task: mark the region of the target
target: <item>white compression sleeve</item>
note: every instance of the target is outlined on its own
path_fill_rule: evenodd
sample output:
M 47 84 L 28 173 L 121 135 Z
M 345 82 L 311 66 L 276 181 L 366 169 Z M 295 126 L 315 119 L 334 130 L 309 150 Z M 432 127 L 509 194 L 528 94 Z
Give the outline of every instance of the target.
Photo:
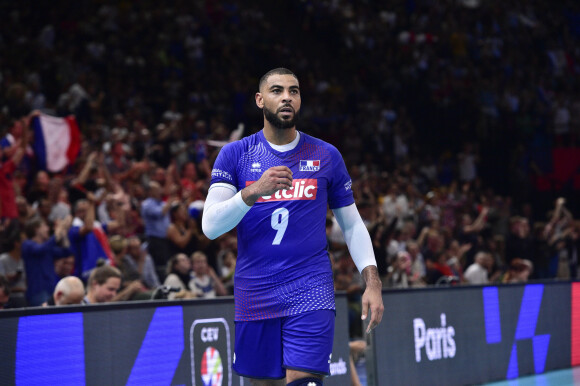
M 348 248 L 352 258 L 358 270 L 362 273 L 363 269 L 370 265 L 377 266 L 370 236 L 368 231 L 357 209 L 355 204 L 332 210 L 341 228 Z
M 216 183 L 211 186 L 205 201 L 202 219 L 202 229 L 204 234 L 210 239 L 214 239 L 234 228 L 251 208 L 251 206 L 246 205 L 241 196 L 241 191 L 236 193 L 236 189 L 233 185 L 222 183 Z

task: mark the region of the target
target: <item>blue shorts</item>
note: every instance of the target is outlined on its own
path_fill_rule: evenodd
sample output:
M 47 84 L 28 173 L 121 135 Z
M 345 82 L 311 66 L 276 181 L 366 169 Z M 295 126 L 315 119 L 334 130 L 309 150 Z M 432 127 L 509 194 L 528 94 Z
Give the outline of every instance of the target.
M 235 347 L 233 367 L 237 374 L 248 378 L 261 379 L 283 379 L 286 375 L 286 368 L 321 375 L 329 375 L 329 366 L 333 343 L 335 314 L 335 310 L 318 310 L 290 316 L 279 318 L 245 322 L 235 322 Z

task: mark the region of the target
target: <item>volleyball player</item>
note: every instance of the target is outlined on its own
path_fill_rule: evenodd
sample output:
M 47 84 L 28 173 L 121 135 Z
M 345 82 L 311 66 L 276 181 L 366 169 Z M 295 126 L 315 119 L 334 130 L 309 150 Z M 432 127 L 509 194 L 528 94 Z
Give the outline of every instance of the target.
M 335 310 L 332 268 L 326 248 L 325 223 L 328 206 L 333 211 L 343 232 L 351 255 L 367 284 L 362 298 L 363 320 L 371 311 L 367 333 L 381 321 L 383 310 L 381 287 L 369 234 L 356 208 L 351 188 L 351 181 L 340 153 L 334 146 L 297 130 L 296 124 L 301 105 L 301 97 L 298 78 L 288 69 L 277 68 L 266 73 L 260 80 L 255 99 L 264 116 L 264 130 L 225 146 L 217 157 L 212 173 L 211 184 L 204 208 L 202 227 L 207 237 L 214 239 L 237 226 L 238 238 L 238 257 L 234 280 L 235 312 L 235 347 L 233 368 L 239 375 L 250 378 L 256 384 L 279 384 L 285 381 L 290 385 L 321 385 L 323 376 L 328 375 L 333 342 Z

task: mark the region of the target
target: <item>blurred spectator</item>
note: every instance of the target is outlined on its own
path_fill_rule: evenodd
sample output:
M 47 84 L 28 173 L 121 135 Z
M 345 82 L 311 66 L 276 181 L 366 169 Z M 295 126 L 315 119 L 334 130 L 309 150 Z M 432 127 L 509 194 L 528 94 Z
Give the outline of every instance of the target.
M 9 308 L 10 294 L 9 284 L 7 280 L 4 276 L 0 275 L 0 310 L 7 308 Z
M 20 151 L 19 149 L 23 149 L 23 154 L 19 160 L 15 164 L 16 169 L 26 174 L 31 172 L 32 164 L 32 160 L 34 156 L 34 152 L 29 145 L 31 134 L 29 128 L 30 119 L 40 113 L 33 109 L 27 116 L 23 110 L 20 114 L 13 116 L 10 123 L 8 133 L 0 141 L 0 154 L 4 153 L 7 159 L 12 159 L 16 153 Z
M 188 162 L 183 165 L 181 174 L 180 183 L 185 195 L 192 201 L 200 200 L 204 200 L 205 196 L 203 193 L 204 185 L 204 181 L 198 178 L 197 167 L 194 162 Z
M 463 269 L 466 260 L 465 255 L 467 251 L 471 250 L 472 246 L 470 243 L 461 245 L 454 239 L 450 241 L 447 251 L 449 257 L 448 264 L 451 268 L 454 274 L 462 280 L 463 278 Z
M 518 283 L 527 282 L 529 278 L 533 271 L 533 264 L 529 260 L 516 258 L 511 262 L 509 267 L 505 274 L 500 278 L 500 283 Z
M 546 237 L 547 236 L 544 230 L 546 224 L 541 222 L 534 223 L 533 234 L 533 258 L 532 262 L 535 268 L 534 271 L 534 277 L 537 279 L 545 279 L 553 277 L 550 273 L 550 269 L 551 247 L 548 243 Z
M 459 168 L 459 180 L 462 182 L 473 182 L 477 177 L 477 170 L 476 165 L 479 161 L 479 158 L 475 152 L 473 148 L 473 144 L 468 142 L 464 144 L 463 151 L 458 154 Z
M 190 289 L 195 296 L 203 298 L 214 298 L 217 296 L 223 296 L 227 294 L 227 291 L 213 268 L 208 265 L 207 257 L 202 251 L 195 251 L 192 256 L 192 268 L 193 266 L 191 277 L 189 284 Z
M 152 257 L 158 270 L 164 268 L 170 257 L 170 250 L 167 238 L 167 231 L 170 225 L 169 210 L 174 200 L 173 198 L 169 199 L 164 203 L 162 200 L 162 187 L 157 181 L 151 181 L 148 186 L 148 197 L 143 202 L 141 208 L 141 213 L 145 226 L 145 234 L 148 243 L 147 250 Z
M 41 170 L 36 173 L 34 178 L 33 183 L 26 196 L 27 202 L 34 206 L 39 207 L 41 199 L 48 199 L 50 178 L 49 174 L 45 171 Z
M 182 298 L 192 298 L 194 296 L 190 290 L 189 285 L 191 278 L 192 266 L 192 262 L 188 256 L 182 253 L 178 253 L 170 258 L 167 264 L 167 272 L 164 284 L 166 286 L 172 287 L 176 289 L 179 287 L 180 291 L 176 293 L 172 292 L 169 293 L 169 299 Z
M 481 234 L 486 224 L 486 220 L 489 208 L 484 206 L 480 210 L 478 215 L 474 220 L 469 212 L 464 213 L 461 218 L 461 223 L 459 228 L 457 237 L 460 244 L 470 244 L 471 246 L 465 253 L 465 260 L 463 264 L 467 267 L 473 263 L 475 254 L 483 245 L 483 241 Z
M 522 217 L 517 216 L 510 219 L 510 233 L 506 241 L 506 264 L 509 266 L 512 260 L 517 258 L 524 259 L 532 259 L 534 254 L 533 247 L 533 241 L 531 237 L 529 223 L 527 219 Z
M 13 145 L 14 150 L 9 157 L 6 154 L 6 161 L 3 153 L 7 153 L 10 148 L 6 149 L 0 146 L 0 219 L 5 218 L 13 219 L 18 218 L 18 213 L 16 203 L 16 197 L 15 188 L 13 180 L 13 176 L 17 166 L 21 161 L 24 154 L 26 142 L 22 141 L 22 139 L 17 139 Z
M 132 236 L 127 239 L 127 252 L 124 261 L 128 266 L 132 266 L 134 270 L 140 274 L 140 279 L 145 286 L 150 289 L 154 289 L 160 285 L 160 280 L 158 277 L 153 260 L 142 245 L 141 240 L 136 236 Z
M 111 237 L 109 241 L 113 255 L 113 262 L 116 268 L 118 268 L 121 273 L 121 278 L 122 278 L 119 296 L 123 293 L 124 300 L 143 300 L 151 298 L 151 293 L 147 292 L 148 287 L 143 282 L 142 274 L 132 260 L 127 254 L 128 246 L 128 241 L 122 236 L 116 235 Z M 123 300 L 119 298 L 118 300 Z
M 77 201 L 83 199 L 91 201 L 95 203 L 102 201 L 106 193 L 113 190 L 113 182 L 107 167 L 104 162 L 104 155 L 102 152 L 92 151 L 84 161 L 84 166 L 80 160 L 82 167 L 79 173 L 70 181 L 69 192 L 69 198 L 72 205 L 75 206 Z
M 503 236 L 497 235 L 486 239 L 486 249 L 490 256 L 492 260 L 493 264 L 492 272 L 490 277 L 490 281 L 494 281 L 498 278 L 494 277 L 505 271 L 506 267 L 504 255 L 504 241 Z
M 475 285 L 482 285 L 490 283 L 489 276 L 493 263 L 491 256 L 487 252 L 479 251 L 475 256 L 475 261 L 467 268 L 465 272 L 464 277 L 467 283 Z
M 392 183 L 389 187 L 387 194 L 381 198 L 382 204 L 382 211 L 386 217 L 386 221 L 389 222 L 396 218 L 399 220 L 399 227 L 401 227 L 403 223 L 403 218 L 409 214 L 409 205 L 407 195 L 400 191 L 398 183 Z
M 381 277 L 384 278 L 386 277 L 390 259 L 386 246 L 389 245 L 394 235 L 395 229 L 398 221 L 397 218 L 393 218 L 390 223 L 390 224 L 385 221 L 385 217 L 380 213 L 376 222 L 370 226 L 369 231 L 373 245 L 374 252 L 377 263 L 377 268 Z M 341 248 L 346 248 L 346 244 L 341 244 Z M 331 249 L 336 251 L 336 248 Z
M 426 279 L 427 284 L 435 285 L 439 285 L 441 283 L 446 283 L 450 280 L 458 280 L 450 266 L 448 264 L 448 256 L 447 251 L 441 251 L 437 252 L 426 260 L 426 266 L 427 270 Z
M 95 210 L 94 203 L 89 200 L 81 199 L 76 202 L 74 212 L 75 216 L 69 234 L 71 245 L 75 258 L 75 274 L 82 279 L 86 280 L 100 258 L 104 258 L 111 261 L 113 257 L 111 252 L 109 243 L 106 234 L 108 227 L 114 227 L 118 225 L 111 223 L 104 225 L 95 220 Z
M 424 257 L 425 261 L 426 268 L 428 268 L 428 262 L 431 261 L 432 262 L 437 260 L 437 256 L 443 252 L 444 248 L 444 239 L 439 229 L 436 228 L 424 227 L 421 232 L 417 240 L 417 244 L 421 247 L 421 252 Z M 435 222 L 434 225 L 438 225 Z
M 447 250 L 447 255 L 448 257 L 446 263 L 447 265 L 451 270 L 453 274 L 452 277 L 452 281 L 455 282 L 463 282 L 464 280 L 464 275 L 462 266 L 460 262 L 456 257 L 450 256 L 450 252 L 448 251 Z
M 46 197 L 42 197 L 36 202 L 32 205 L 29 205 L 24 197 L 18 195 L 17 200 L 17 205 L 19 212 L 20 221 L 24 223 L 30 218 L 37 216 L 43 219 L 49 226 L 53 230 L 54 222 L 50 219 L 50 215 L 52 207 L 51 201 Z
M 434 222 L 440 221 L 441 217 L 441 207 L 439 202 L 439 198 L 436 192 L 430 191 L 426 194 L 424 203 L 416 209 L 420 217 L 421 225 L 429 226 Z
M 27 302 L 29 306 L 39 306 L 49 299 L 53 291 L 55 283 L 54 260 L 71 255 L 70 243 L 67 235 L 72 221 L 70 216 L 55 223 L 55 228 L 54 235 L 50 237 L 48 225 L 42 219 L 33 219 L 28 221 L 25 225 L 25 232 L 27 239 L 23 241 L 21 257 L 24 261 L 27 280 L 27 293 L 26 291 Z
M 67 276 L 58 281 L 51 298 L 43 305 L 50 306 L 77 305 L 82 304 L 85 293 L 84 285 L 80 279 L 75 276 Z
M 566 201 L 564 197 L 559 197 L 555 202 L 555 208 L 549 213 L 551 214 L 549 222 L 546 225 L 544 229 L 545 236 L 549 239 L 557 239 L 562 237 L 562 235 L 571 224 L 573 220 L 573 217 L 569 210 L 566 207 Z M 523 230 L 517 229 L 521 232 Z
M 75 263 L 75 259 L 73 255 L 72 255 L 61 258 L 54 261 L 55 283 L 59 281 L 63 278 L 74 274 Z
M 97 206 L 97 218 L 100 223 L 107 225 L 107 233 L 112 234 L 130 235 L 132 230 L 130 224 L 128 224 L 129 219 L 130 205 L 129 198 L 120 187 L 118 191 L 114 193 L 106 193 L 104 200 Z
M 420 278 L 424 278 L 426 274 L 426 270 L 425 263 L 424 259 L 417 242 L 412 240 L 407 243 L 406 248 L 410 256 L 412 261 L 412 265 L 411 270 L 413 273 L 413 275 L 417 275 Z
M 235 252 L 229 249 L 222 249 L 219 253 L 217 257 L 217 264 L 220 269 L 220 279 L 224 286 L 228 295 L 233 295 L 234 281 L 234 277 L 237 258 Z
M 405 251 L 399 251 L 395 260 L 389 268 L 389 272 L 386 279 L 386 286 L 393 288 L 407 288 L 415 286 L 420 286 L 421 278 L 417 272 L 412 272 L 412 260 L 410 254 Z
M 167 230 L 167 238 L 170 254 L 174 255 L 178 253 L 183 253 L 189 256 L 198 249 L 199 249 L 198 240 L 202 237 L 199 231 L 195 220 L 190 217 L 186 208 L 182 202 L 174 201 L 171 205 L 169 211 L 170 221 L 171 221 Z
M 26 123 L 24 119 L 12 119 L 9 125 L 9 129 L 7 134 L 0 139 L 0 149 L 3 149 L 8 152 L 7 156 L 11 157 L 17 150 L 19 146 L 19 143 L 26 142 L 22 140 L 27 127 Z
M 121 272 L 116 268 L 105 264 L 95 268 L 91 272 L 87 284 L 87 293 L 83 300 L 83 304 L 90 304 L 112 302 L 117 293 L 121 284 Z
M 125 280 L 131 281 L 140 279 L 140 274 L 133 266 L 126 263 L 127 242 L 125 238 L 119 235 L 115 235 L 109 238 L 109 243 L 113 256 L 113 260 L 112 262 L 117 269 L 121 272 L 122 278 L 125 282 Z
M 132 166 L 130 162 L 125 155 L 125 151 L 124 142 L 119 141 L 112 144 L 112 147 L 110 152 L 110 156 L 105 159 L 105 164 L 112 177 L 117 183 L 122 184 L 129 178 L 131 177 L 132 170 Z
M 549 267 L 550 277 L 556 277 L 562 279 L 577 278 L 578 270 L 578 259 L 577 232 L 572 215 L 566 207 L 566 201 L 563 197 L 559 197 L 555 202 L 555 207 L 550 213 L 550 221 L 544 226 L 543 235 L 550 249 L 550 256 Z
M 105 303 L 118 301 L 129 300 L 139 289 L 138 285 L 131 284 L 120 292 L 122 275 L 120 271 L 116 268 L 106 264 L 104 260 L 100 260 L 95 268 L 91 271 L 87 285 L 87 293 L 83 300 L 83 304 Z
M 4 276 L 7 280 L 11 295 L 11 303 L 18 307 L 26 306 L 26 299 L 27 281 L 26 272 L 22 255 L 22 236 L 20 227 L 18 221 L 11 221 L 4 231 L 0 233 L 3 243 L 2 248 L 5 252 L 0 254 L 0 275 Z
M 49 197 L 48 199 L 51 205 L 50 213 L 47 218 L 51 223 L 58 219 L 62 219 L 72 214 L 71 207 L 68 197 L 68 191 L 64 188 L 62 179 L 58 178 L 54 178 L 49 185 Z

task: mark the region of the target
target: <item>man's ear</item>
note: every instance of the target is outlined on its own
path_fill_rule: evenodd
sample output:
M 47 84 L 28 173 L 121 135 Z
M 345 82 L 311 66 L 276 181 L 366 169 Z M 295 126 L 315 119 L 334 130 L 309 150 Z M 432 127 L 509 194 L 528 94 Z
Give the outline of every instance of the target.
M 256 104 L 261 110 L 264 106 L 263 98 L 260 92 L 258 92 L 255 94 L 255 98 Z

